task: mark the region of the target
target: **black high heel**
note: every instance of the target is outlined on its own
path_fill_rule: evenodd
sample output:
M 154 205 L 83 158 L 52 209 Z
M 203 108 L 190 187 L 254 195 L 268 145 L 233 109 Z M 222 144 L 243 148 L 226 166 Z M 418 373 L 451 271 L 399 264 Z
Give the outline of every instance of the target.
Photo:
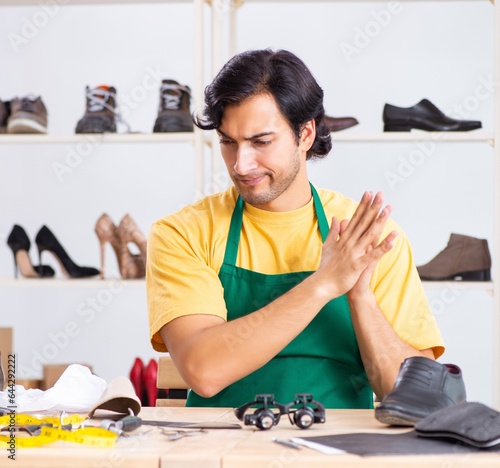
M 79 266 L 74 263 L 52 232 L 44 225 L 39 231 L 35 239 L 38 249 L 40 261 L 41 261 L 41 255 L 43 251 L 48 251 L 52 253 L 59 262 L 64 273 L 71 278 L 81 278 L 99 275 L 99 270 L 93 267 Z
M 56 272 L 48 265 L 40 265 L 34 266 L 31 261 L 29 254 L 31 243 L 28 236 L 23 228 L 19 225 L 15 225 L 8 237 L 7 242 L 13 253 L 14 259 L 14 266 L 15 278 L 18 278 L 18 271 L 23 276 L 27 278 L 53 278 Z

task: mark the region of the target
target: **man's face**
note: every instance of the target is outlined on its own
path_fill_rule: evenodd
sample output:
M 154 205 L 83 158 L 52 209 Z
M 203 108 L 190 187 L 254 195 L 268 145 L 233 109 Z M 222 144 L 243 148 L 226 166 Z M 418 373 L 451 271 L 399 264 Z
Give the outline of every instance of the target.
M 281 206 L 274 201 L 287 198 L 298 183 L 297 179 L 305 178 L 305 158 L 306 150 L 301 142 L 297 143 L 289 124 L 281 113 L 273 97 L 268 94 L 258 94 L 237 105 L 229 105 L 225 108 L 219 131 L 221 152 L 229 174 L 240 195 L 248 203 L 263 209 L 278 210 Z

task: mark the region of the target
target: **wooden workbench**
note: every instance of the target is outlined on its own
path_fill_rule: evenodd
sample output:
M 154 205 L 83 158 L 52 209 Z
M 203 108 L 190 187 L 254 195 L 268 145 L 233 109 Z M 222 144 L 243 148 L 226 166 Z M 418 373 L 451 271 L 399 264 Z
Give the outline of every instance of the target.
M 351 454 L 326 455 L 308 448 L 296 449 L 272 443 L 272 438 L 306 437 L 357 432 L 399 433 L 410 428 L 390 428 L 376 421 L 371 410 L 327 410 L 326 424 L 317 424 L 305 431 L 291 425 L 287 418 L 283 417 L 278 425 L 267 431 L 262 431 L 246 425 L 239 429 L 212 429 L 202 434 L 170 442 L 158 427 L 144 426 L 135 432 L 151 431 L 138 437 L 119 438 L 113 448 L 97 448 L 64 442 L 56 442 L 42 447 L 17 449 L 15 462 L 8 460 L 6 452 L 0 455 L 0 467 L 33 468 L 43 467 L 50 468 L 111 468 L 118 467 L 157 468 L 161 467 L 176 468 L 247 468 L 264 467 L 269 468 L 292 467 L 371 467 L 376 468 L 459 467 L 500 467 L 500 453 L 448 454 L 442 455 L 375 456 L 363 457 Z M 231 409 L 225 408 L 143 408 L 139 416 L 146 420 L 200 422 L 213 421 L 238 422 Z

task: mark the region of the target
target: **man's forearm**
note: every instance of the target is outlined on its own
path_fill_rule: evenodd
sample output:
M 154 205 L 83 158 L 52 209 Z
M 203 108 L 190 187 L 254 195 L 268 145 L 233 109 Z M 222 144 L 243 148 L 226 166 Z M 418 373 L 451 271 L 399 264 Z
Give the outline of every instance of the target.
M 432 350 L 419 351 L 400 339 L 395 332 L 379 307 L 372 292 L 369 291 L 361 297 L 354 299 L 348 296 L 349 305 L 351 310 L 351 316 L 359 347 L 362 360 L 370 383 L 376 395 L 381 398 L 391 391 L 400 368 L 401 363 L 408 357 L 415 356 L 422 356 L 433 358 Z
M 214 325 L 212 321 L 213 317 L 193 316 L 181 317 L 172 321 L 160 332 L 185 380 L 202 396 L 210 396 L 261 367 L 276 355 L 297 336 L 301 333 L 330 299 L 318 286 L 313 277 L 309 277 L 293 288 L 264 307 L 243 317 Z M 193 333 L 193 325 L 204 321 L 208 326 L 201 326 Z

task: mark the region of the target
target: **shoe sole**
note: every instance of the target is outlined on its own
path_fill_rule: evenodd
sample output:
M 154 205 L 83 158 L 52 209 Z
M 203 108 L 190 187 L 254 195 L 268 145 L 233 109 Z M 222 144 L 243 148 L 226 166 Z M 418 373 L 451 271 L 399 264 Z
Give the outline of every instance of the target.
M 388 425 L 401 426 L 412 426 L 422 418 L 411 416 L 411 415 L 392 410 L 378 410 L 378 408 L 375 412 L 375 417 L 378 421 Z
M 13 119 L 8 122 L 7 131 L 9 133 L 15 134 L 20 133 L 34 133 L 47 134 L 47 127 L 33 120 L 24 118 L 19 119 Z
M 438 278 L 434 277 L 420 276 L 420 279 L 426 281 L 491 281 L 491 270 L 477 270 L 479 271 L 460 272 L 450 276 L 446 277 L 442 277 Z
M 110 133 L 116 133 L 117 129 L 116 130 L 116 126 L 109 128 L 104 128 L 101 126 L 96 126 L 88 125 L 86 126 L 78 127 L 75 131 L 76 134 L 89 134 Z
M 470 128 L 448 129 L 442 129 L 426 125 L 419 124 L 415 123 L 410 124 L 406 123 L 393 123 L 389 124 L 384 124 L 384 132 L 408 132 L 413 129 L 427 131 L 459 132 L 469 131 L 479 129 L 483 127 L 481 125 L 477 126 L 470 126 Z
M 188 126 L 176 125 L 170 125 L 168 126 L 160 127 L 156 127 L 153 129 L 153 133 L 159 133 L 178 132 L 193 132 L 193 127 Z
M 153 133 L 182 132 L 193 132 L 193 124 L 191 120 L 184 117 L 180 115 L 170 115 L 166 116 L 158 117 L 155 122 L 153 130 Z

